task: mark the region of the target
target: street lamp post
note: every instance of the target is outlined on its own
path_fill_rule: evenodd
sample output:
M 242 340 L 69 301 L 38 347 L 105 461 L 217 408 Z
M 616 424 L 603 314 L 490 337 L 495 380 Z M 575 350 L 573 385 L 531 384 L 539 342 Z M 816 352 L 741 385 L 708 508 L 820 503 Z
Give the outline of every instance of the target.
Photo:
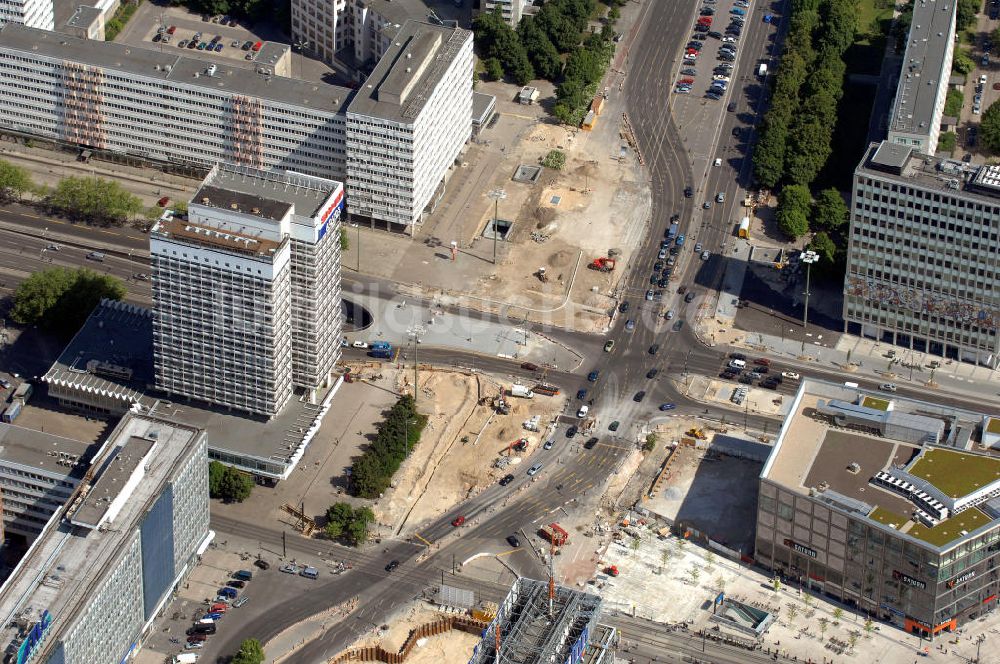
M 356 245 L 355 249 L 356 253 L 356 270 L 359 274 L 360 270 L 360 255 L 361 251 L 360 246 L 360 224 L 356 223 L 351 224 L 356 230 Z
M 498 201 L 506 198 L 506 193 L 504 189 L 500 188 L 492 189 L 488 194 L 488 197 L 494 200 L 495 206 L 495 210 L 493 226 L 493 264 L 496 265 L 497 261 L 498 224 Z
M 418 345 L 420 342 L 420 337 L 425 333 L 425 329 L 420 324 L 408 329 L 407 333 L 413 342 L 413 352 L 414 392 L 413 396 L 414 404 L 414 413 L 417 409 L 418 389 Z
M 806 333 L 808 321 L 808 311 L 810 292 L 810 287 L 811 265 L 818 261 L 819 255 L 814 251 L 805 251 L 800 254 L 800 261 L 805 264 L 807 273 L 803 319 L 803 333 Z M 801 345 L 804 353 L 805 338 L 804 337 Z

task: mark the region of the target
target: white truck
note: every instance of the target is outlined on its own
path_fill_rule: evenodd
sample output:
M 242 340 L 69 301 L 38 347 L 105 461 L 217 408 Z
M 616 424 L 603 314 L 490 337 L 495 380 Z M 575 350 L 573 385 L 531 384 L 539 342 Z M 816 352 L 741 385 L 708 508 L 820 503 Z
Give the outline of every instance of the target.
M 510 396 L 530 399 L 534 397 L 534 392 L 526 386 L 519 384 L 513 384 L 509 390 Z
M 767 75 L 768 68 L 766 63 L 761 63 L 758 67 L 757 73 L 758 77 L 763 78 Z

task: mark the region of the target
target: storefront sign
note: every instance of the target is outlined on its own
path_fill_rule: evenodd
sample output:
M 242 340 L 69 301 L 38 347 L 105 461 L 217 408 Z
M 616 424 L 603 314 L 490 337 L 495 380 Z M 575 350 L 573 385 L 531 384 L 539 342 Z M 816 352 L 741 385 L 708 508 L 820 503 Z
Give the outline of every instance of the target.
M 926 583 L 918 579 L 912 577 L 897 570 L 894 570 L 892 574 L 893 579 L 915 588 L 924 589 L 926 588 Z
M 784 538 L 784 545 L 800 554 L 808 556 L 815 559 L 819 556 L 815 550 L 795 542 L 788 538 Z
M 995 601 L 997 599 L 997 595 L 996 594 L 992 594 L 983 600 L 982 603 L 985 604 Z
M 883 609 L 891 613 L 900 617 L 905 616 L 904 612 L 889 605 L 882 602 L 879 606 Z
M 955 586 L 965 582 L 975 577 L 976 573 L 975 571 L 970 571 L 958 577 L 947 582 L 946 585 L 949 588 L 954 588 Z

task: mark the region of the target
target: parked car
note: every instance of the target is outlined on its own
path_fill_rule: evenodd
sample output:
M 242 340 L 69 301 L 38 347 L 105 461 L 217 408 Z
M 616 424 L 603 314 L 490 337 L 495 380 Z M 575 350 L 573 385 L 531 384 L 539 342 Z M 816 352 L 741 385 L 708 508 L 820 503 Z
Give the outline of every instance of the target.
M 279 569 L 281 572 L 296 575 L 299 573 L 300 569 L 297 565 L 291 564 L 283 564 Z
M 505 486 L 509 484 L 514 480 L 514 476 L 512 474 L 508 474 L 501 478 L 498 482 L 500 486 Z

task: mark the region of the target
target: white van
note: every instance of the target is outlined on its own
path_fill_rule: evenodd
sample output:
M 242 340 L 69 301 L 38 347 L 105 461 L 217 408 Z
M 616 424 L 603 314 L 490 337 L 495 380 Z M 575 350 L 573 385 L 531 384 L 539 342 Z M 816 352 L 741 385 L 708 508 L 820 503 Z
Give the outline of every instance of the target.
M 746 368 L 746 361 L 737 359 L 732 359 L 729 363 L 729 367 L 733 369 L 742 370 Z

